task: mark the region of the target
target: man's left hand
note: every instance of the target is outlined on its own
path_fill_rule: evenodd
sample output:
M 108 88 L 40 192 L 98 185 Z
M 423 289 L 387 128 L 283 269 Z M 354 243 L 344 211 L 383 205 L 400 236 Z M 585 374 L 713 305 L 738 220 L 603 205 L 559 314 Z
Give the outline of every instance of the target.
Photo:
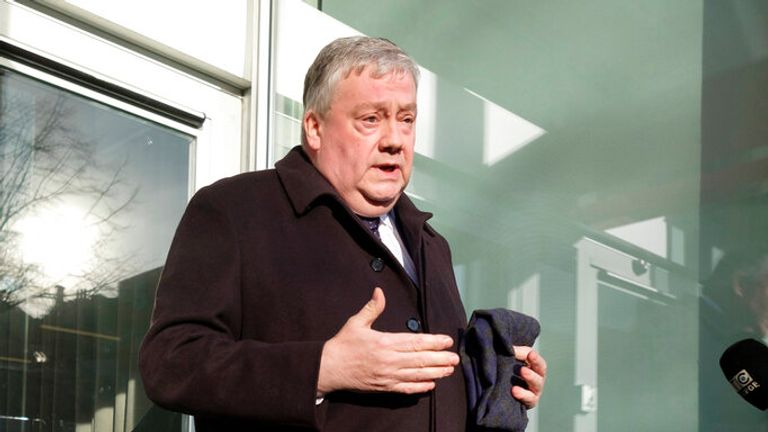
M 511 390 L 511 395 L 521 402 L 529 409 L 535 407 L 538 403 L 542 394 L 546 378 L 547 370 L 546 362 L 543 357 L 531 348 L 524 346 L 514 346 L 515 357 L 519 360 L 527 364 L 521 368 L 520 373 L 527 385 L 528 389 L 518 386 L 513 386 Z

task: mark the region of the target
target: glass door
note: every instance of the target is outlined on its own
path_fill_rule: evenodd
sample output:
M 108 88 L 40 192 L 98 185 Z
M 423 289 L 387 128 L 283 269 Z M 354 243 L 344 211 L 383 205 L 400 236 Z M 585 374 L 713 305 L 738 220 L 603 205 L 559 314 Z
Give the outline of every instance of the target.
M 189 428 L 189 418 L 154 407 L 144 394 L 137 366 L 138 348 L 149 324 L 156 285 L 175 229 L 191 194 L 205 184 L 240 171 L 242 98 L 180 71 L 14 3 L 0 2 L 0 431 L 69 431 L 86 432 L 171 431 Z
M 167 248 L 188 197 L 190 156 L 196 137 L 39 80 L 4 66 L 0 70 L 0 244 L 0 323 L 0 421 L 3 430 L 133 430 L 151 406 L 142 391 L 136 363 L 137 351 L 149 321 L 155 286 Z

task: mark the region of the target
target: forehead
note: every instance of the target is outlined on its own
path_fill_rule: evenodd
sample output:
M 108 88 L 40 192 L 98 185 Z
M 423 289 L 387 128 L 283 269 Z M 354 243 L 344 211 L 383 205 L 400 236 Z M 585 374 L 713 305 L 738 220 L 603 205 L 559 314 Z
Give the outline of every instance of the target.
M 334 103 L 349 100 L 359 101 L 364 100 L 369 100 L 374 103 L 379 102 L 387 102 L 395 99 L 400 103 L 415 104 L 416 100 L 416 85 L 414 79 L 410 73 L 405 71 L 394 71 L 379 75 L 368 66 L 359 72 L 354 70 L 337 83 L 332 99 Z

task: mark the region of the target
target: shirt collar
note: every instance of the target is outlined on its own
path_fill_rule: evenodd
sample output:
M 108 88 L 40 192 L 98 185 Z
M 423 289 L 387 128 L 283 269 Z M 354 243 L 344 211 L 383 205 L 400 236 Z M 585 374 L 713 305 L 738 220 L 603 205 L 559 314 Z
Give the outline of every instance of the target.
M 393 210 L 390 210 L 390 211 L 381 216 L 380 215 L 381 224 L 386 226 L 392 229 L 395 225 L 395 215 Z

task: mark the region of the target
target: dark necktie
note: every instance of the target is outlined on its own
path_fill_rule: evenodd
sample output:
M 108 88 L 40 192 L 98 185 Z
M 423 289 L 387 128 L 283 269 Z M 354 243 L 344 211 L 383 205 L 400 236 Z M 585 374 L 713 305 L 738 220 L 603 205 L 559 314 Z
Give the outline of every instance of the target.
M 378 228 L 382 220 L 378 217 L 364 217 L 357 215 L 363 223 L 376 237 L 380 239 L 380 234 Z

